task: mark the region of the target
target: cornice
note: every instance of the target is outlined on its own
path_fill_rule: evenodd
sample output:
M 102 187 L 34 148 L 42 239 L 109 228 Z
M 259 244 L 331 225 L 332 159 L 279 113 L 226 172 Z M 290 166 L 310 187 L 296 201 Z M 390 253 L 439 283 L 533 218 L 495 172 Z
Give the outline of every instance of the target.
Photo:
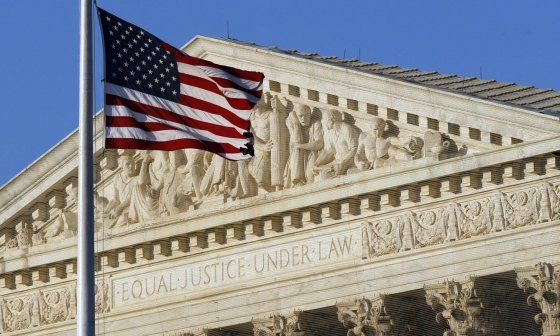
M 383 95 L 400 99 L 410 99 L 419 101 L 428 106 L 442 107 L 446 109 L 454 109 L 460 114 L 456 116 L 442 115 L 443 111 L 431 117 L 467 125 L 467 119 L 459 115 L 466 113 L 470 116 L 482 117 L 495 123 L 488 125 L 487 131 L 495 131 L 506 123 L 524 128 L 535 136 L 539 136 L 546 132 L 553 134 L 558 131 L 558 117 L 545 114 L 503 103 L 457 93 L 438 88 L 428 87 L 417 84 L 366 72 L 324 63 L 254 46 L 245 45 L 225 40 L 202 36 L 196 36 L 183 46 L 184 50 L 194 56 L 212 59 L 214 57 L 228 62 L 252 64 L 263 69 L 280 69 L 284 72 L 332 81 L 339 85 L 357 86 L 369 91 L 371 95 L 363 101 L 371 100 L 380 101 Z M 397 110 L 409 111 L 405 105 L 400 106 L 397 102 L 391 100 Z M 374 98 L 373 91 L 377 91 L 381 95 Z M 416 113 L 430 113 L 430 111 L 412 111 Z M 262 59 L 260 55 L 265 55 L 270 59 Z M 341 91 L 340 96 L 349 96 Z M 516 135 L 521 138 L 520 134 Z

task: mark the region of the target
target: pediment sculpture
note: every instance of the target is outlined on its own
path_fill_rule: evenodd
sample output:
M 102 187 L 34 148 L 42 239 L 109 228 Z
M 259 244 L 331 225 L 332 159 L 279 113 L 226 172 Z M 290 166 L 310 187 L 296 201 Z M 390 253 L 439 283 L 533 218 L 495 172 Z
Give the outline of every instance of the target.
M 181 150 L 172 152 L 154 151 L 126 151 L 110 152 L 115 164 L 109 165 L 114 172 L 105 183 L 98 185 L 95 196 L 96 202 L 96 228 L 117 228 L 187 212 L 202 206 L 260 195 L 284 189 L 294 188 L 318 181 L 380 168 L 426 157 L 439 158 L 457 155 L 450 152 L 453 142 L 446 134 L 431 130 L 421 133 L 399 128 L 394 122 L 375 116 L 368 115 L 356 118 L 335 108 L 326 109 L 275 95 L 266 92 L 252 114 L 250 131 L 254 137 L 254 158 L 246 161 L 229 161 L 216 155 L 199 150 Z M 40 245 L 54 239 L 63 239 L 74 235 L 76 228 L 74 186 L 66 190 L 66 203 L 62 201 L 63 195 L 53 195 L 49 201 L 50 210 L 38 213 L 29 224 L 20 225 L 3 248 L 15 248 L 32 245 Z

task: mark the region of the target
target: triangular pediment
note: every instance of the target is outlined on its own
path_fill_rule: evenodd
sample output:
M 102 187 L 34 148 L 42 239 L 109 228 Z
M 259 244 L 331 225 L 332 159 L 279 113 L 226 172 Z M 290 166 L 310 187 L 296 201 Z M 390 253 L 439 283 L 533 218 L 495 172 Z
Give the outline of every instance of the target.
M 385 190 L 383 197 L 415 202 L 420 195 L 410 190 L 410 185 L 451 175 L 519 159 L 517 148 L 527 157 L 552 152 L 556 145 L 559 126 L 555 92 L 533 92 L 534 100 L 498 101 L 499 92 L 512 95 L 522 93 L 525 89 L 488 82 L 463 81 L 466 86 L 452 85 L 462 81 L 453 77 L 413 70 L 404 70 L 257 46 L 230 40 L 196 37 L 183 48 L 188 54 L 231 66 L 259 71 L 265 73 L 265 103 L 253 116 L 253 131 L 262 142 L 256 145 L 256 157 L 248 162 L 229 162 L 201 151 L 152 152 L 149 181 L 139 182 L 138 171 L 146 161 L 144 152 L 103 150 L 102 132 L 96 133 L 96 226 L 107 237 L 130 236 L 131 242 L 138 243 L 145 238 L 141 232 L 147 227 L 160 227 L 170 224 L 189 223 L 188 231 L 205 230 L 257 217 L 269 220 L 274 227 L 274 219 L 297 208 L 312 207 L 345 198 L 358 198 L 365 194 Z M 0 221 L 3 231 L 0 244 L 9 258 L 17 258 L 23 246 L 33 253 L 75 244 L 76 221 L 77 153 L 77 132 L 74 132 L 0 189 Z M 96 115 L 97 130 L 101 130 L 103 114 Z M 126 163 L 132 163 L 133 171 L 122 170 Z M 174 227 L 159 234 L 172 236 Z M 116 242 L 114 247 L 121 247 L 129 243 Z M 468 94 L 469 83 L 473 94 Z

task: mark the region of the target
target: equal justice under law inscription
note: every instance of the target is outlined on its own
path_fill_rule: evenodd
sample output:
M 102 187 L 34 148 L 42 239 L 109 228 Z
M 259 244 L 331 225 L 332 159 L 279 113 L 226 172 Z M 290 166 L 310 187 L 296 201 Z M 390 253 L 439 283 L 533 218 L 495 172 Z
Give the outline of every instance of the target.
M 113 307 L 125 305 L 152 298 L 188 293 L 244 281 L 326 264 L 352 259 L 360 259 L 362 255 L 361 229 L 354 229 L 278 245 L 235 254 L 219 256 L 215 258 L 180 265 L 169 268 L 147 272 L 120 278 L 118 275 L 112 278 L 112 301 Z

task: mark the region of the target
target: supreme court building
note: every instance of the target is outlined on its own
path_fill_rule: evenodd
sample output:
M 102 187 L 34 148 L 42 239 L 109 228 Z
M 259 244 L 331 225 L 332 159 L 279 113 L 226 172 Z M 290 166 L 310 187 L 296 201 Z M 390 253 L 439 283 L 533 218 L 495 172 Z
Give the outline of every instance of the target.
M 97 333 L 104 335 L 224 335 L 239 336 L 330 335 L 437 336 L 497 335 L 514 336 L 560 335 L 560 92 L 519 85 L 259 46 L 234 40 L 196 36 L 183 48 L 187 53 L 222 64 L 265 73 L 265 94 L 253 113 L 252 126 L 255 137 L 255 157 L 249 161 L 232 162 L 201 151 L 152 152 L 103 150 L 103 112 L 96 115 L 96 275 Z M 73 132 L 0 189 L 0 335 L 74 335 L 76 310 L 76 242 L 77 132 Z

